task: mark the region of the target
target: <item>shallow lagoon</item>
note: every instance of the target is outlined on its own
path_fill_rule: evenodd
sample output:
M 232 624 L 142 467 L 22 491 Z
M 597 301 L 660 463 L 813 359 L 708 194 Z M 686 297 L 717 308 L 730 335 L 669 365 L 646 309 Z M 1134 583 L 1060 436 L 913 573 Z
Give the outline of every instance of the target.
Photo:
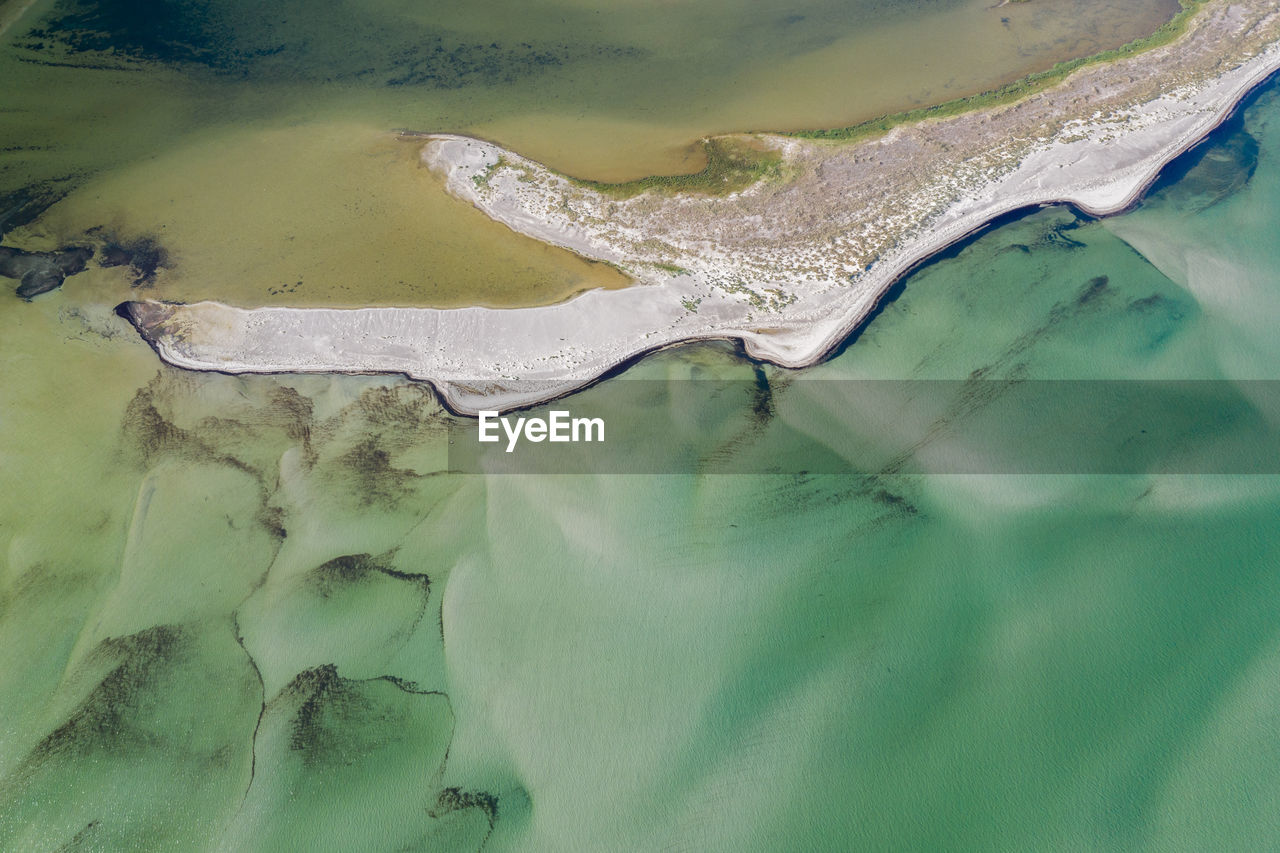
M 1278 477 L 1267 476 L 489 476 L 447 476 L 447 418 L 424 387 L 379 377 L 227 377 L 165 369 L 109 308 L 121 284 L 97 270 L 34 302 L 1 301 L 0 454 L 10 487 L 0 497 L 0 848 L 162 846 L 476 849 L 869 847 L 1234 849 L 1275 847 L 1276 719 Z M 795 386 L 812 379 L 1122 378 L 1279 379 L 1275 223 L 1280 213 L 1280 101 L 1274 87 L 1135 213 L 1096 223 L 1053 209 L 1006 224 L 919 271 L 856 341 L 832 361 L 800 373 L 764 368 L 774 413 L 762 429 L 750 400 L 689 408 L 638 406 L 656 435 L 705 436 L 690 458 L 746 454 L 788 430 L 821 440 L 871 416 L 855 406 L 821 406 Z M 660 353 L 591 392 L 607 393 L 629 381 L 724 377 L 756 382 L 757 368 L 720 345 Z

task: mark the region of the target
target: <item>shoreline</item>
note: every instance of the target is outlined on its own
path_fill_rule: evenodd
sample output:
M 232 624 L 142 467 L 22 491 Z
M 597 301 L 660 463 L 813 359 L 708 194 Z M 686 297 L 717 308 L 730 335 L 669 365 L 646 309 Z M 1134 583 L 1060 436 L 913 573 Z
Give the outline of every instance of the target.
M 781 151 L 787 175 L 720 198 L 642 195 L 622 202 L 593 195 L 565 178 L 498 146 L 457 136 L 430 136 L 423 161 L 444 175 L 449 191 L 519 232 L 618 266 L 638 283 L 618 291 L 592 291 L 557 305 L 526 309 L 284 308 L 238 309 L 216 303 L 125 303 L 120 310 L 166 362 L 182 368 L 229 373 L 397 373 L 432 384 L 446 406 L 459 414 L 530 407 L 579 390 L 655 351 L 697 340 L 737 340 L 749 358 L 797 369 L 825 360 L 859 330 L 894 286 L 933 257 L 1014 212 L 1057 204 L 1071 205 L 1094 217 L 1115 215 L 1136 203 L 1169 163 L 1201 142 L 1280 68 L 1279 13 L 1252 3 L 1212 7 L 1176 42 L 1114 63 L 1082 69 L 1051 89 L 1011 104 L 895 129 L 882 138 L 846 145 L 753 135 Z M 1176 48 L 1199 49 L 1208 68 L 1223 60 L 1212 52 L 1244 26 L 1266 29 L 1262 48 L 1215 77 L 1187 82 Z M 1061 127 L 1012 151 L 992 147 L 992 137 L 973 133 L 972 125 L 1040 129 L 1051 118 Z M 1111 109 L 1082 119 L 1025 112 L 1081 102 L 1073 87 L 1112 96 Z M 1154 97 L 1135 99 L 1125 85 L 1145 85 L 1142 64 L 1153 65 L 1181 86 L 1161 86 Z M 903 185 L 886 199 L 875 194 L 871 179 L 887 173 L 903 175 Z M 954 170 L 916 179 L 922 155 Z M 1197 36 L 1206 46 L 1182 44 Z
M 936 247 L 906 267 L 881 290 L 876 300 L 853 324 L 842 337 L 834 341 L 816 358 L 805 364 L 794 366 L 801 369 L 825 360 L 844 343 L 844 339 L 858 332 L 867 318 L 874 313 L 880 302 L 897 284 L 953 246 L 979 234 L 1001 218 L 1024 211 L 1059 206 L 1075 208 L 1089 216 L 1100 219 L 1121 215 L 1137 206 L 1165 169 L 1177 159 L 1207 141 L 1210 135 L 1233 116 L 1242 103 L 1258 90 L 1266 86 L 1280 75 L 1280 63 L 1245 83 L 1209 125 L 1198 135 L 1189 134 L 1181 140 L 1177 149 L 1170 157 L 1151 169 L 1149 174 L 1119 204 L 1109 208 L 1092 208 L 1087 204 L 1068 199 L 1058 199 L 1012 206 L 1005 210 L 996 210 L 982 223 Z

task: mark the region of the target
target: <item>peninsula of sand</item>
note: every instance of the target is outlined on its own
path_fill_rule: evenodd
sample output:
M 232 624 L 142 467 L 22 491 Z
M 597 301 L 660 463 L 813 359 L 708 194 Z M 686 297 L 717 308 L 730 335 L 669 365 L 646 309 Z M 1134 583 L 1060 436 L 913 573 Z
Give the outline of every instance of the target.
M 452 409 L 464 413 L 529 405 L 566 394 L 645 352 L 696 339 L 738 339 L 753 358 L 798 368 L 821 360 L 867 318 L 885 292 L 912 266 L 1005 213 L 1046 203 L 1070 203 L 1099 216 L 1131 206 L 1166 163 L 1204 138 L 1246 94 L 1280 67 L 1280 8 L 1271 0 L 1209 0 L 1169 44 L 1080 68 L 1054 85 L 1006 103 L 895 126 L 887 132 L 845 140 L 767 133 L 743 134 L 715 139 L 719 151 L 739 151 L 749 179 L 728 170 L 729 193 L 698 185 L 606 187 L 576 181 L 489 142 L 457 136 L 425 136 L 422 157 L 454 193 L 513 230 L 618 267 L 637 281 L 632 288 L 590 291 L 559 305 L 518 309 L 326 308 L 236 308 L 216 303 L 130 302 L 120 308 L 165 361 L 184 368 L 228 372 L 393 372 L 432 382 Z

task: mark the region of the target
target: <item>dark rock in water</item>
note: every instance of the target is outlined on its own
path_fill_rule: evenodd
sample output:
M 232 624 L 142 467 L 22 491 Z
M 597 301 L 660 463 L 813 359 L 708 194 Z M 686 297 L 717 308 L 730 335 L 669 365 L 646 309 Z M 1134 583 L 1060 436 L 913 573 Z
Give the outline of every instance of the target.
M 67 276 L 73 275 L 85 271 L 88 261 L 94 256 L 94 248 L 85 246 L 70 246 L 62 249 L 55 253 L 55 262 L 60 270 Z
M 129 322 L 149 345 L 155 347 L 159 338 L 166 337 L 170 340 L 180 340 L 184 334 L 170 322 L 174 313 L 174 307 L 170 304 L 149 300 L 123 302 L 116 306 L 115 314 Z
M 66 277 L 85 271 L 88 262 L 95 254 L 91 246 L 70 245 L 51 252 L 33 252 L 13 247 L 0 246 L 0 276 L 17 279 L 20 283 L 16 290 L 18 296 L 27 299 L 60 288 Z M 71 178 L 62 178 L 32 184 L 13 192 L 0 194 L 0 240 L 7 231 L 27 225 L 39 219 L 47 209 L 65 196 L 72 186 Z
M 30 270 L 22 276 L 20 285 L 16 290 L 17 295 L 28 300 L 37 295 L 51 291 L 61 286 L 65 279 L 65 275 L 55 268 L 42 268 Z
M 53 252 L 30 252 L 10 247 L 0 247 L 0 276 L 18 279 L 20 284 L 16 291 L 17 295 L 28 300 L 35 296 L 59 288 L 66 277 L 83 271 L 95 252 L 91 247 L 72 246 Z
M 143 330 L 156 327 L 166 321 L 173 312 L 173 308 L 168 304 L 149 300 L 144 302 L 130 301 L 121 303 L 114 308 L 116 314 Z

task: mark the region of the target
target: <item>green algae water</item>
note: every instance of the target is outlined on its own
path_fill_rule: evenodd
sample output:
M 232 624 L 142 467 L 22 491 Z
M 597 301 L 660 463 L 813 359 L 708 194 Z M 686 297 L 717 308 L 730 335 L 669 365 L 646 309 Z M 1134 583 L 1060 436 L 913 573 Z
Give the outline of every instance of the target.
M 813 849 L 1268 849 L 1277 846 L 1280 571 L 1280 476 L 1181 474 L 832 474 L 826 453 L 879 416 L 865 400 L 810 394 L 805 386 L 875 381 L 1200 380 L 1238 387 L 1279 377 L 1280 89 L 1271 83 L 1235 121 L 1174 167 L 1137 211 L 1099 222 L 1052 208 L 1005 223 L 921 269 L 836 358 L 800 373 L 752 365 L 727 346 L 697 345 L 658 354 L 579 396 L 631 396 L 637 434 L 688 439 L 688 468 L 749 458 L 794 436 L 814 459 L 787 459 L 784 474 L 450 475 L 450 417 L 426 387 L 387 377 L 237 377 L 185 373 L 163 366 L 110 307 L 128 287 L 117 268 L 91 269 L 32 302 L 0 299 L 0 465 L 0 849 L 392 850 Z M 691 405 L 679 393 L 691 380 L 740 381 L 769 395 Z M 80 215 L 58 205 L 10 235 L 31 240 Z M 90 187 L 108 187 L 120 174 L 86 158 Z M 679 407 L 647 397 L 664 385 Z M 1280 418 L 1261 397 L 1257 417 Z

